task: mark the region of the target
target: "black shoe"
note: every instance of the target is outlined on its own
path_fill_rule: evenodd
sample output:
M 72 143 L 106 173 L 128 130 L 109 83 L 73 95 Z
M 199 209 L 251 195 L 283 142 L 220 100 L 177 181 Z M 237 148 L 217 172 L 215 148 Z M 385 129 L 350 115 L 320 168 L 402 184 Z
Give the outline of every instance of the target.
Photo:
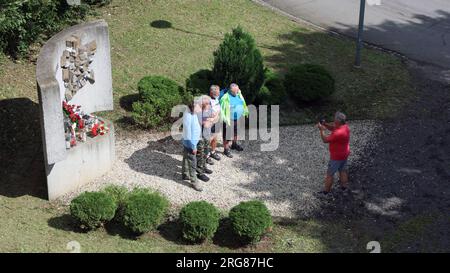
M 208 182 L 210 179 L 204 174 L 197 174 L 197 178 L 204 182 Z
M 190 180 L 190 178 L 186 175 L 183 174 L 182 176 L 182 180 Z
M 215 152 L 213 153 L 211 153 L 210 158 L 212 158 L 218 161 L 220 161 L 221 157 Z
M 241 146 L 235 142 L 233 142 L 231 146 L 231 150 L 232 149 L 239 151 L 243 151 L 243 150 L 242 146 Z
M 233 154 L 232 156 L 230 149 L 225 149 L 223 154 L 228 157 L 231 158 L 233 158 Z
M 205 167 L 204 170 L 203 168 L 204 173 L 208 174 L 212 174 L 213 172 L 213 171 Z
M 206 163 L 210 165 L 214 165 L 214 163 L 210 157 L 208 159 L 207 157 Z
M 321 192 L 317 192 L 317 196 L 323 198 L 329 198 L 327 197 L 331 196 L 330 192 L 324 191 L 319 191 Z
M 343 196 L 348 196 L 349 192 L 348 186 L 346 187 L 341 186 L 339 187 Z

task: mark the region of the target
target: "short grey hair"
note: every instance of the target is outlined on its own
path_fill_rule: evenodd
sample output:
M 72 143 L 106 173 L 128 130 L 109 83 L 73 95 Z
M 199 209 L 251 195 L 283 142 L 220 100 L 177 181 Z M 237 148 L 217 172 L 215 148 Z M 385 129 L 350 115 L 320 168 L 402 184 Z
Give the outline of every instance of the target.
M 334 117 L 335 119 L 336 120 L 340 122 L 338 123 L 345 124 L 346 122 L 346 115 L 344 113 L 337 111 L 339 112 L 336 112 Z

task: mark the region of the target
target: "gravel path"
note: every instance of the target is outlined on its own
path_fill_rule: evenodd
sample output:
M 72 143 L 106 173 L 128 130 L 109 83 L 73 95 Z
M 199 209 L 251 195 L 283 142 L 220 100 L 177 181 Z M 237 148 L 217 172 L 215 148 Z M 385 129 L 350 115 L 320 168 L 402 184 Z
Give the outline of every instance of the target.
M 259 199 L 265 201 L 274 216 L 290 217 L 307 216 L 317 212 L 323 204 L 323 200 L 316 198 L 314 193 L 322 189 L 328 156 L 327 146 L 321 142 L 318 130 L 312 125 L 281 127 L 279 148 L 273 152 L 260 152 L 261 141 L 243 141 L 244 152 L 235 152 L 233 160 L 222 156 L 222 160 L 209 167 L 215 172 L 210 177 L 210 182 L 203 183 L 204 191 L 198 192 L 192 189 L 189 183 L 181 180 L 181 144 L 169 136 L 150 134 L 141 134 L 132 138 L 120 138 L 116 140 L 116 155 L 117 159 L 113 168 L 109 173 L 65 197 L 66 202 L 81 192 L 87 190 L 96 190 L 110 183 L 125 185 L 130 188 L 137 186 L 149 187 L 159 191 L 168 197 L 176 207 L 195 200 L 206 200 L 224 209 L 228 209 L 242 201 L 252 199 Z M 352 156 L 350 162 L 350 166 L 357 163 L 362 151 L 370 148 L 370 142 L 378 125 L 372 121 L 355 121 L 350 123 Z

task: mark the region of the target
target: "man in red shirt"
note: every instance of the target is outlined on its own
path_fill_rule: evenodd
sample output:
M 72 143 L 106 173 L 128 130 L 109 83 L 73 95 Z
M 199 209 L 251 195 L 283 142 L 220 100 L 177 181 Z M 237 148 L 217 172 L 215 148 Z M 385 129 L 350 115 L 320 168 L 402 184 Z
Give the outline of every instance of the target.
M 321 193 L 325 195 L 330 193 L 333 182 L 333 177 L 336 172 L 339 172 L 339 177 L 342 190 L 346 191 L 348 182 L 348 177 L 347 160 L 350 153 L 350 148 L 349 144 L 350 136 L 350 130 L 346 123 L 346 115 L 340 112 L 336 112 L 333 123 L 320 123 L 316 126 L 319 128 L 321 137 L 324 143 L 329 143 L 330 160 L 328 164 L 328 168 L 325 183 L 325 189 Z M 327 128 L 332 133 L 327 136 L 324 132 Z

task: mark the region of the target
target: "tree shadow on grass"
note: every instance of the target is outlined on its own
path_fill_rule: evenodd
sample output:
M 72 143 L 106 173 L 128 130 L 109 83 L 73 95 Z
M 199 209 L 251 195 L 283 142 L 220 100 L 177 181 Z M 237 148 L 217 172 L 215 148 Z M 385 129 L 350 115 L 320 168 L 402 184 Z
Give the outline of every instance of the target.
M 219 36 L 213 35 L 206 33 L 201 33 L 196 31 L 192 31 L 190 30 L 177 27 L 174 27 L 172 23 L 170 21 L 159 19 L 161 20 L 155 20 L 151 22 L 150 22 L 149 26 L 155 28 L 163 30 L 165 30 L 169 29 L 184 33 L 190 35 L 198 36 L 201 37 L 212 40 L 223 41 L 224 37 L 223 36 Z M 258 47 L 267 48 L 265 49 L 270 49 L 270 47 L 266 45 L 262 44 L 257 44 Z M 233 31 L 232 30 L 231 28 L 229 32 Z
M 174 219 L 176 220 L 169 220 L 165 222 L 158 227 L 158 230 L 160 234 L 164 239 L 175 243 L 179 245 L 187 245 L 192 244 L 187 241 L 183 239 L 181 225 L 178 220 Z
M 70 232 L 83 233 L 87 233 L 91 230 L 81 228 L 78 222 L 69 214 L 62 214 L 64 215 L 56 216 L 51 218 L 47 221 L 49 226 L 56 229 Z M 125 239 L 135 240 L 138 236 L 130 231 L 124 227 L 122 223 L 115 218 L 109 222 L 103 227 L 106 232 L 110 235 L 115 236 L 119 236 Z
M 132 240 L 136 240 L 139 236 L 140 235 L 135 234 L 125 227 L 123 225 L 119 220 L 115 219 L 112 220 L 105 225 L 105 229 L 108 234 L 112 236 L 118 236 L 124 239 Z
M 212 239 L 212 243 L 220 247 L 225 247 L 231 249 L 237 249 L 248 246 L 249 242 L 242 240 L 235 235 L 232 231 L 230 222 L 228 218 L 220 219 L 220 223 L 218 228 Z M 183 238 L 182 231 L 182 226 L 178 219 L 168 221 L 159 226 L 158 230 L 161 236 L 166 240 L 170 241 L 179 245 L 196 245 L 206 243 L 206 241 L 200 242 L 192 242 L 187 240 Z
M 85 233 L 89 232 L 85 229 L 82 229 L 75 219 L 69 214 L 65 214 L 57 216 L 56 216 L 49 219 L 47 222 L 50 227 L 60 230 L 71 232 L 81 233 Z
M 218 40 L 222 40 L 222 37 L 220 37 L 204 33 L 201 33 L 180 28 L 176 27 L 174 27 L 172 23 L 170 21 L 164 20 L 157 20 L 150 22 L 150 26 L 154 28 L 161 29 L 170 29 L 181 32 L 186 34 L 198 36 L 209 39 Z
M 127 111 L 127 112 L 131 112 L 133 110 L 132 108 L 132 104 L 137 101 L 139 100 L 139 94 L 135 93 L 137 94 L 132 94 L 126 95 L 121 97 L 119 103 L 121 108 Z
M 129 131 L 133 130 L 140 129 L 131 116 L 127 116 L 123 115 L 125 116 L 120 117 L 115 123 L 119 124 L 121 129 L 124 130 Z
M 0 173 L 0 195 L 11 197 L 19 197 L 25 195 L 29 195 L 43 199 L 47 198 L 46 180 L 42 139 L 41 135 L 39 105 L 27 98 L 17 98 L 13 99 L 6 99 L 0 101 Z
M 218 229 L 214 235 L 213 239 L 213 243 L 221 247 L 225 247 L 231 249 L 237 249 L 245 247 L 249 245 L 248 241 L 244 240 L 238 236 L 233 232 L 231 222 L 229 218 L 224 218 L 219 221 L 221 222 L 220 223 Z

